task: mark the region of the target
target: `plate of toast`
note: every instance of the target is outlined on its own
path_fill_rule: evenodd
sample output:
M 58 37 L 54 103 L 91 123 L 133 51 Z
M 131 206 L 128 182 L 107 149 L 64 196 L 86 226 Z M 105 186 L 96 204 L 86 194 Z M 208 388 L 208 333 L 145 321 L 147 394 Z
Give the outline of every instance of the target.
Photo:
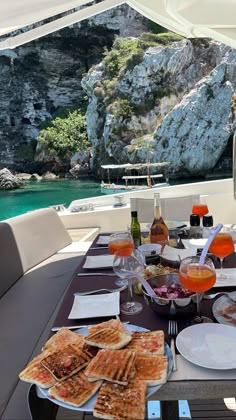
M 41 395 L 62 407 L 79 411 L 93 412 L 94 417 L 116 419 L 118 414 L 130 413 L 130 419 L 145 419 L 146 411 L 146 399 L 158 390 L 167 380 L 173 368 L 173 360 L 171 350 L 164 340 L 164 332 L 160 330 L 152 331 L 133 325 L 123 325 L 117 318 L 112 320 L 78 330 L 73 332 L 65 328 L 61 329 L 46 342 L 40 354 L 33 359 L 19 375 L 21 380 L 36 384 Z

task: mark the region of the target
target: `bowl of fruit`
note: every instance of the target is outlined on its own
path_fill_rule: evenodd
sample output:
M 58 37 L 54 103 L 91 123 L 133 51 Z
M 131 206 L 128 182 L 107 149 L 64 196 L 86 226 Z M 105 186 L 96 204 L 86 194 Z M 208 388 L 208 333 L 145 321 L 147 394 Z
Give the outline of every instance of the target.
M 162 316 L 171 317 L 175 318 L 180 317 L 187 315 L 195 314 L 197 309 L 196 301 L 197 293 L 196 293 L 184 288 L 179 281 L 179 277 L 177 272 L 168 273 L 159 275 L 147 278 L 146 280 L 155 292 L 156 297 L 154 298 L 150 296 L 142 285 L 142 291 L 146 304 L 153 310 Z

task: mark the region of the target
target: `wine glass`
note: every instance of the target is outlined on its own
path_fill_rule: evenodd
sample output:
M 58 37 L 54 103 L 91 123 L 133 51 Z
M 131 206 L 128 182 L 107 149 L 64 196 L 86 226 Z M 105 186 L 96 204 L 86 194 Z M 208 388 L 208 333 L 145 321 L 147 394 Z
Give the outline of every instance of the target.
M 210 258 L 206 257 L 203 264 L 200 264 L 200 256 L 190 256 L 192 257 L 187 257 L 182 260 L 181 261 L 179 272 L 179 280 L 183 287 L 197 293 L 196 298 L 198 318 L 201 322 L 213 322 L 209 318 L 201 316 L 200 305 L 201 298 L 203 293 L 213 287 L 216 281 L 216 274 L 214 264 Z
M 135 279 L 137 280 L 142 274 L 144 270 L 145 265 L 143 256 L 141 252 L 136 249 L 135 248 L 129 256 L 124 249 L 120 249 L 115 252 L 114 256 L 113 265 L 113 271 L 124 281 L 128 281 L 128 291 L 129 295 L 128 297 L 128 301 L 122 304 L 120 308 L 121 312 L 127 315 L 131 315 L 139 313 L 143 309 L 143 305 L 139 302 L 133 301 L 133 280 Z
M 121 249 L 123 250 L 123 255 L 125 256 L 129 256 L 132 252 L 134 248 L 134 242 L 130 232 L 128 231 L 123 231 L 125 232 L 120 232 L 114 233 L 109 236 L 108 245 L 108 250 L 110 254 L 115 254 L 115 252 Z
M 221 232 L 216 235 L 211 244 L 208 251 L 220 259 L 220 274 L 219 279 L 225 279 L 229 276 L 223 273 L 223 262 L 224 258 L 234 252 L 234 245 L 232 237 L 229 231 L 228 230 L 224 228 Z
M 197 214 L 201 218 L 205 215 L 209 213 L 209 211 L 207 203 L 205 199 L 206 198 L 201 198 L 201 201 L 195 202 L 193 203 L 192 208 L 192 214 Z

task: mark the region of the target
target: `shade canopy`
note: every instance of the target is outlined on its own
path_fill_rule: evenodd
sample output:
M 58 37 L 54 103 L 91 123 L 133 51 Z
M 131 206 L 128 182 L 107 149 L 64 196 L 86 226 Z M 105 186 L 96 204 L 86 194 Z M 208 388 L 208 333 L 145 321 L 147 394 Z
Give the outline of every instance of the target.
M 0 50 L 14 48 L 30 41 L 41 37 L 105 11 L 123 4 L 127 4 L 141 14 L 168 29 L 189 38 L 198 37 L 208 37 L 236 48 L 236 0 L 129 0 L 125 1 L 121 0 L 103 0 L 96 4 L 88 0 L 9 0 L 0 2 L 0 36 L 8 35 L 17 30 L 22 28 L 29 27 L 27 31 L 18 35 L 12 35 L 0 42 Z M 52 22 L 40 24 L 41 21 L 54 17 L 56 18 Z M 71 13 L 63 17 L 59 17 L 58 15 L 71 10 Z M 72 10 L 80 6 L 81 10 Z M 37 24 L 35 28 L 31 26 Z

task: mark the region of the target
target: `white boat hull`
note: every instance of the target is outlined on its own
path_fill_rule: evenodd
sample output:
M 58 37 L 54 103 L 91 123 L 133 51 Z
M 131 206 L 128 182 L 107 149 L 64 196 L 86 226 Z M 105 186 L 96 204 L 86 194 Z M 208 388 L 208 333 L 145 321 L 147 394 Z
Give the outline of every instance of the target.
M 135 197 L 152 198 L 155 190 L 154 188 L 122 193 L 124 205 L 121 207 L 114 207 L 116 194 L 73 201 L 67 209 L 59 213 L 64 224 L 68 229 L 95 227 L 99 228 L 100 232 L 109 232 L 109 231 L 126 229 L 129 222 L 130 224 L 130 197 Z M 161 198 L 174 197 L 198 194 L 205 197 L 209 208 L 209 212 L 213 215 L 214 223 L 218 223 L 231 224 L 236 223 L 236 204 L 233 193 L 233 179 L 229 179 L 171 186 L 166 186 L 161 188 Z M 72 210 L 78 208 L 83 206 L 83 211 L 74 211 Z M 94 210 L 89 210 L 92 206 L 94 207 Z M 86 212 L 86 205 L 88 209 Z

